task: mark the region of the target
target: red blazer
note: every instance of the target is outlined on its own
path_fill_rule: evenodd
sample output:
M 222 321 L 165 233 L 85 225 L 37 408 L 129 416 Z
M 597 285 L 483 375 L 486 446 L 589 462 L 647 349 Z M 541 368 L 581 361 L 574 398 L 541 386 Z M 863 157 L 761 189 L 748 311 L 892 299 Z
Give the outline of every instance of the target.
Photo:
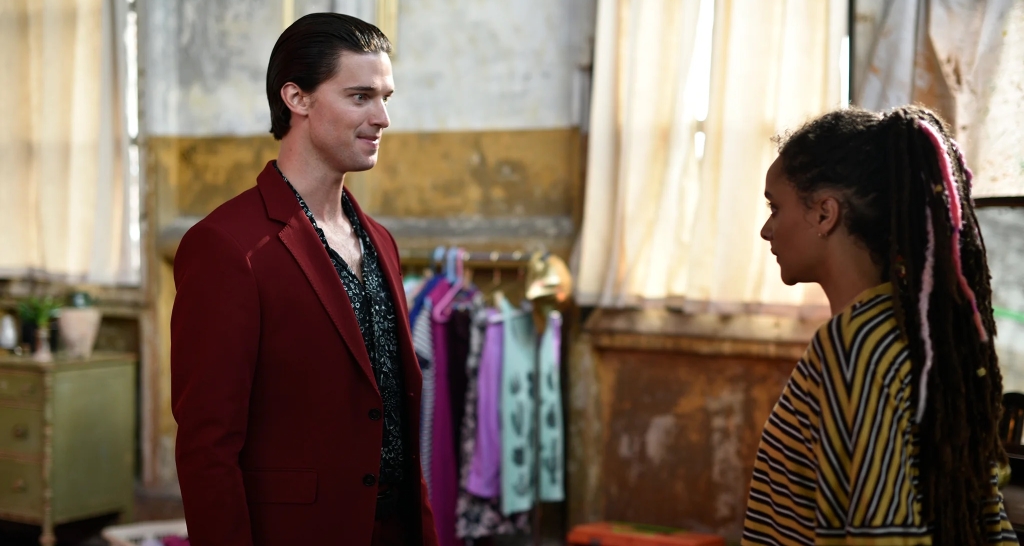
M 323 246 L 293 194 L 271 163 L 257 178 L 257 186 L 222 205 L 188 231 L 180 243 L 173 266 L 177 292 L 171 320 L 171 374 L 173 414 L 178 424 L 176 463 L 191 542 L 194 546 L 370 545 L 373 531 L 383 423 L 378 417 L 383 405 L 351 303 Z M 408 493 L 415 507 L 414 544 L 437 545 L 437 538 L 418 454 L 422 378 L 414 353 L 397 247 L 390 234 L 351 200 L 376 249 L 396 306 L 399 349 L 404 377 L 412 473 Z

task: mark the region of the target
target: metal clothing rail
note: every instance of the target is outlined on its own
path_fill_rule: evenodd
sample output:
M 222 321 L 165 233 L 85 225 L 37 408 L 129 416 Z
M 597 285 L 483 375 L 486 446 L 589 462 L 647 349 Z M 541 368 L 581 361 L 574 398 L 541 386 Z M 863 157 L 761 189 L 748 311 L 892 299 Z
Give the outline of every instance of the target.
M 477 269 L 484 268 L 506 268 L 510 269 L 524 267 L 530 260 L 532 252 L 515 250 L 511 252 L 487 251 L 464 252 L 462 260 L 464 267 Z M 445 258 L 437 262 L 434 250 L 420 250 L 400 251 L 400 255 L 403 265 L 428 265 L 436 263 L 443 266 Z

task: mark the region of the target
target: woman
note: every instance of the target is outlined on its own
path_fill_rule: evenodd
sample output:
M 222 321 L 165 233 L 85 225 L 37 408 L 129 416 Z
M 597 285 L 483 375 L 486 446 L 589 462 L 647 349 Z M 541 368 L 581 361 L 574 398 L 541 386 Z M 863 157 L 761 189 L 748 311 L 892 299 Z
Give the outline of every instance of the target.
M 962 546 L 1017 543 L 995 484 L 996 468 L 1007 460 L 997 432 L 1001 408 L 1001 377 L 992 341 L 995 331 L 985 250 L 970 197 L 971 173 L 944 123 L 936 115 L 920 107 L 900 107 L 883 115 L 857 109 L 837 110 L 810 122 L 782 142 L 779 156 L 767 172 L 765 191 L 772 214 L 760 232 L 779 262 L 783 281 L 790 285 L 807 281 L 822 285 L 834 316 L 818 330 L 767 422 L 759 445 L 744 527 L 743 544 L 934 544 Z

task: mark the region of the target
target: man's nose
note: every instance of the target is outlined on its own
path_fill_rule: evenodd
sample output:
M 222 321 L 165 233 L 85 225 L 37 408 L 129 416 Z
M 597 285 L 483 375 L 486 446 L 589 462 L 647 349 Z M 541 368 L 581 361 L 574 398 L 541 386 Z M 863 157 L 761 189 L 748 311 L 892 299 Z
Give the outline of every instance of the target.
M 389 127 L 390 123 L 390 119 L 387 110 L 386 102 L 380 101 L 375 109 L 375 111 L 370 121 L 372 125 L 383 129 Z

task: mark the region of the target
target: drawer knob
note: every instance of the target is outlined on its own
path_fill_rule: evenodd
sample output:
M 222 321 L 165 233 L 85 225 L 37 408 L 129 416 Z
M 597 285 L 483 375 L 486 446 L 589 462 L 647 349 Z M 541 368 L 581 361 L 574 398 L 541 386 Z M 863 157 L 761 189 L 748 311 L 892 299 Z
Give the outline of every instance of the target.
M 24 425 L 14 425 L 12 432 L 15 439 L 26 439 L 28 436 L 28 428 Z
M 35 390 L 35 385 L 31 383 L 24 385 L 21 390 L 23 396 L 24 395 L 30 395 L 34 394 Z
M 12 484 L 12 491 L 17 493 L 21 493 L 27 491 L 27 486 L 24 479 L 16 479 Z

